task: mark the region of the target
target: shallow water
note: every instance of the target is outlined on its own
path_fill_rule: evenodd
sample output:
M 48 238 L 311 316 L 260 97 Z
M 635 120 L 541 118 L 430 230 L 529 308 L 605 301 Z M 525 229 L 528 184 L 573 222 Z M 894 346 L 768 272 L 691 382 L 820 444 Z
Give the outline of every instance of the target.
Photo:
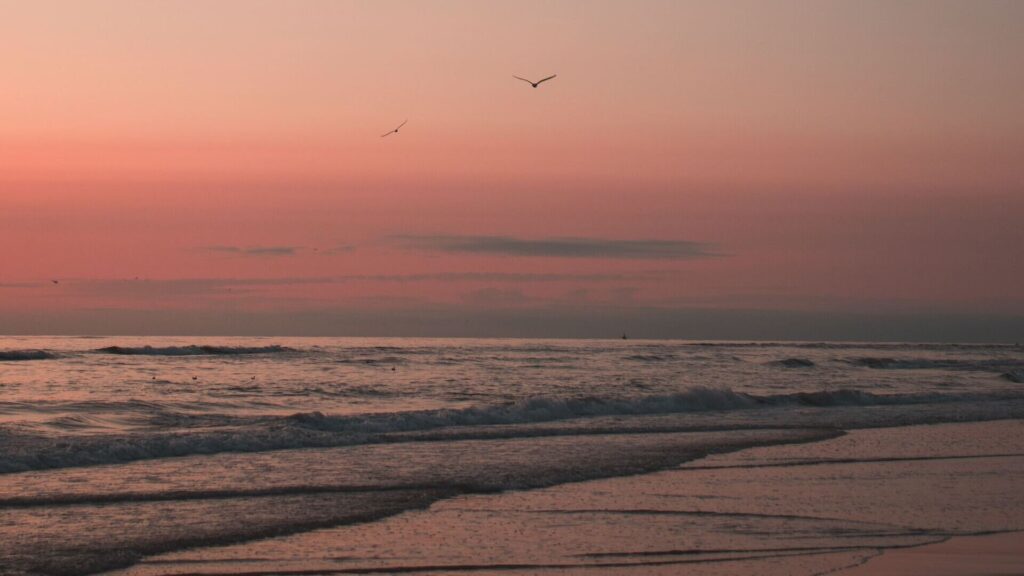
M 663 470 L 716 453 L 828 439 L 852 429 L 1024 417 L 1024 387 L 1014 380 L 1024 366 L 1024 350 L 1015 346 L 959 345 L 512 340 L 229 338 L 3 338 L 0 347 L 0 573 L 79 574 L 127 565 L 151 555 L 198 545 L 224 544 L 380 518 L 461 495 L 556 486 L 573 482 Z
M 885 551 L 940 542 L 952 536 L 1024 529 L 1024 424 L 1020 420 L 861 430 L 812 444 L 782 444 L 711 456 L 669 470 L 645 475 L 560 485 L 545 489 L 450 498 L 436 503 L 428 510 L 411 512 L 374 523 L 343 526 L 257 542 L 173 553 L 153 558 L 121 574 L 128 576 L 179 574 L 364 573 L 368 570 L 426 572 L 428 567 L 442 567 L 441 573 L 500 574 L 504 573 L 571 574 L 816 575 L 856 565 Z

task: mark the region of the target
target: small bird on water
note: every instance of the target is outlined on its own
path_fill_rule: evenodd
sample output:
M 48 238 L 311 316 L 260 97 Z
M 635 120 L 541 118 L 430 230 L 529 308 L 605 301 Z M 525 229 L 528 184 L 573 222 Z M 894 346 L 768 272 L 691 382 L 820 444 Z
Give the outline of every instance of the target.
M 518 76 L 513 75 L 514 78 L 521 80 L 530 84 L 533 88 L 537 88 L 540 84 L 556 77 L 558 75 L 552 75 L 535 82 Z
M 388 136 L 392 134 L 396 134 L 398 133 L 400 128 L 404 126 L 408 121 L 407 118 L 406 120 L 402 122 L 399 126 L 390 131 L 386 133 L 381 135 L 382 138 Z

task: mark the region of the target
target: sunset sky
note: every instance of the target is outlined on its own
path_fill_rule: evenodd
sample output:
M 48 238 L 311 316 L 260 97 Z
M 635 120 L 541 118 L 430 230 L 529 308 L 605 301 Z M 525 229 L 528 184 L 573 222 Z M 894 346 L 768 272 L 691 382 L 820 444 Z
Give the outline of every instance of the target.
M 569 336 L 732 338 L 1024 339 L 1024 2 L 1006 1 L 400 1 L 0 1 L 0 333 L 130 333 Z M 512 76 L 539 77 L 559 76 L 535 89 Z M 400 133 L 379 137 L 408 118 Z

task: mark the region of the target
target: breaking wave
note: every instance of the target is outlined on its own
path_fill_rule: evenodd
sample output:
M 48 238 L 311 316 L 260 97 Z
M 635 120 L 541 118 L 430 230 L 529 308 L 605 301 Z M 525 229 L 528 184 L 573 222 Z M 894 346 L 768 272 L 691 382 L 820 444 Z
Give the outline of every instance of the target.
M 635 354 L 624 357 L 628 360 L 646 362 L 654 362 L 671 360 L 675 359 L 675 356 L 671 354 Z
M 44 350 L 0 350 L 0 361 L 18 361 L 41 360 L 57 358 L 57 355 Z
M 713 341 L 711 342 L 683 342 L 678 345 L 711 348 L 753 348 L 758 349 L 785 348 L 794 348 L 822 350 L 848 350 L 852 349 L 877 350 L 905 350 L 909 349 L 933 351 L 951 351 L 974 350 L 984 351 L 993 350 L 1021 350 L 1021 344 L 1001 343 L 934 343 L 924 342 L 916 343 L 894 342 L 802 342 L 780 341 Z
M 846 361 L 852 365 L 875 369 L 902 370 L 929 369 L 963 371 L 998 371 L 1010 368 L 1024 368 L 1024 361 L 1009 359 L 981 359 L 971 360 L 919 358 L 865 357 L 857 357 Z
M 1017 370 L 1004 373 L 1001 376 L 1002 378 L 1011 382 L 1018 383 L 1024 383 L 1024 370 Z
M 593 397 L 568 399 L 539 397 L 502 405 L 474 408 L 413 411 L 380 414 L 333 416 L 315 412 L 299 413 L 286 417 L 291 423 L 316 430 L 337 432 L 382 433 L 433 429 L 442 427 L 523 424 L 602 416 L 623 416 L 669 414 L 718 410 L 722 411 L 763 407 L 792 406 L 826 407 L 907 405 L 993 399 L 992 395 L 876 394 L 851 389 L 770 395 L 757 395 L 716 388 L 695 388 L 687 391 L 668 395 L 656 395 L 627 399 L 617 399 Z
M 225 420 L 220 427 L 185 431 L 99 435 L 55 439 L 20 437 L 0 459 L 0 473 L 118 463 L 130 461 L 229 452 L 260 452 L 273 450 L 448 439 L 514 438 L 549 435 L 669 431 L 706 429 L 707 420 L 697 428 L 681 419 L 669 424 L 634 420 L 627 424 L 621 417 L 745 410 L 783 407 L 814 408 L 969 404 L 973 402 L 1004 407 L 1014 418 L 1023 408 L 1024 396 L 1003 394 L 897 394 L 883 395 L 844 389 L 803 393 L 756 395 L 715 388 L 697 388 L 675 394 L 618 399 L 593 397 L 573 399 L 538 397 L 496 406 L 353 415 L 334 415 L 312 412 Z M 592 422 L 579 420 L 571 425 L 562 424 L 539 427 L 544 423 L 592 417 L 620 417 Z M 916 421 L 918 417 L 893 415 L 889 425 Z M 980 419 L 992 418 L 990 408 L 983 409 Z M 967 417 L 961 406 L 957 410 L 958 419 Z M 942 416 L 930 417 L 932 421 L 945 421 Z
M 786 358 L 778 361 L 774 361 L 773 364 L 783 367 L 790 368 L 803 368 L 814 367 L 815 363 L 809 359 L 801 358 Z
M 243 347 L 200 345 L 191 345 L 187 346 L 155 347 L 150 346 L 134 347 L 111 346 L 98 349 L 94 351 L 98 353 L 121 355 L 168 356 L 195 356 L 206 355 L 223 356 L 279 353 L 296 351 L 295 349 L 278 345 L 255 347 Z

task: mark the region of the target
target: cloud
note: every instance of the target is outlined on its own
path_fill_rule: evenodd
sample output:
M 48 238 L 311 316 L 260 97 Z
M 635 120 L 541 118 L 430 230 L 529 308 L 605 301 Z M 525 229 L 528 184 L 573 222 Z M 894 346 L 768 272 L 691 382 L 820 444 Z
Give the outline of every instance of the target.
M 633 286 L 627 286 L 623 287 L 613 288 L 610 292 L 610 298 L 613 303 L 620 305 L 631 305 L 636 303 L 640 288 Z
M 490 287 L 469 292 L 462 295 L 462 301 L 472 304 L 487 306 L 500 306 L 519 305 L 528 303 L 533 300 L 524 294 L 521 290 L 512 288 L 500 288 Z
M 897 313 L 872 313 L 832 310 L 824 311 L 791 311 L 787 310 L 594 306 L 527 306 L 485 307 L 462 304 L 443 306 L 387 301 L 388 307 L 359 305 L 298 311 L 247 311 L 201 308 L 188 310 L 104 308 L 73 310 L 0 310 L 0 324 L 8 334 L 64 334 L 155 335 L 178 334 L 221 336 L 227 334 L 261 336 L 400 336 L 578 338 L 618 338 L 625 331 L 633 338 L 673 338 L 711 340 L 822 340 L 951 342 L 1014 342 L 1024 339 L 1024 316 L 1011 314 Z
M 489 283 L 496 282 L 508 284 L 555 283 L 559 282 L 613 283 L 648 280 L 657 281 L 679 277 L 679 271 L 663 270 L 650 270 L 626 273 L 516 273 L 484 272 L 451 272 L 392 274 L 362 274 L 310 277 L 193 278 L 159 279 L 145 278 L 96 279 L 68 278 L 60 281 L 58 294 L 74 294 L 85 296 L 191 297 L 206 295 L 216 296 L 230 292 L 241 293 L 257 291 L 264 292 L 278 287 L 356 283 L 412 284 L 421 283 Z M 50 282 L 25 282 L 1 283 L 0 289 L 50 288 Z
M 713 257 L 719 255 L 712 251 L 713 246 L 705 243 L 681 240 L 628 240 L 570 237 L 535 239 L 525 239 L 503 236 L 402 235 L 388 237 L 390 241 L 407 248 L 450 253 L 469 253 L 532 257 L 639 259 L 691 259 Z
M 42 290 L 41 294 L 58 295 L 63 298 L 72 295 L 87 298 L 138 300 L 157 299 L 191 299 L 208 296 L 222 296 L 230 293 L 236 295 L 258 292 L 264 294 L 273 291 L 275 287 L 284 287 L 296 285 L 325 284 L 334 282 L 335 278 L 311 277 L 289 278 L 206 278 L 150 279 L 145 277 L 132 279 L 63 279 L 58 286 L 53 286 L 54 290 Z M 39 286 L 47 288 L 42 282 Z
M 323 254 L 332 255 L 343 254 L 348 253 L 353 251 L 357 248 L 355 245 L 347 244 L 345 245 L 338 245 L 327 249 L 322 252 Z
M 264 246 L 242 247 L 234 246 L 217 245 L 200 247 L 197 249 L 206 252 L 244 256 L 291 256 L 297 254 L 301 247 L 291 246 Z
M 336 281 L 367 281 L 404 283 L 417 282 L 496 282 L 519 283 L 550 282 L 616 282 L 642 279 L 660 279 L 677 276 L 678 272 L 654 270 L 630 273 L 511 273 L 489 272 L 446 272 L 415 274 L 377 275 L 356 275 L 337 277 Z

